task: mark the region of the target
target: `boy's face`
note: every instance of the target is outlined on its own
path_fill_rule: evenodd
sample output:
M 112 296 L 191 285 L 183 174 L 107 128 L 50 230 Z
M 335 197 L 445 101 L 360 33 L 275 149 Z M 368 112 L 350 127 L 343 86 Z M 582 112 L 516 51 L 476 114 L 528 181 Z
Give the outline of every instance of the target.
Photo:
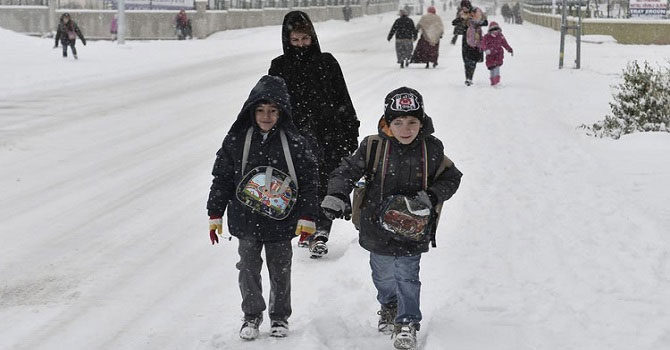
M 271 103 L 269 104 L 262 104 L 258 105 L 255 109 L 255 120 L 259 127 L 265 132 L 270 131 L 276 124 L 279 118 L 279 109 L 275 104 Z
M 391 131 L 396 139 L 402 144 L 409 144 L 413 142 L 416 138 L 422 126 L 422 124 L 419 119 L 413 116 L 402 116 L 396 118 L 391 121 L 390 127 Z
M 311 36 L 305 33 L 298 32 L 294 31 L 293 30 L 290 34 L 290 44 L 291 46 L 300 47 L 307 47 L 311 45 L 312 41 Z

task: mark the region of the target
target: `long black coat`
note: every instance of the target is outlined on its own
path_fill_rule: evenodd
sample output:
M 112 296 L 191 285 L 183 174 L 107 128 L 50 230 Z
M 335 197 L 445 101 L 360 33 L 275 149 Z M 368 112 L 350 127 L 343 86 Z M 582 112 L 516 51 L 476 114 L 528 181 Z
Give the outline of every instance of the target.
M 293 111 L 293 120 L 296 126 L 315 146 L 315 151 L 319 160 L 320 178 L 324 185 L 320 190 L 321 196 L 325 195 L 325 185 L 329 174 L 339 163 L 342 158 L 351 154 L 358 147 L 358 133 L 359 123 L 340 67 L 336 59 L 329 53 L 322 53 L 315 33 L 312 38 L 312 44 L 307 48 L 298 48 L 290 45 L 290 27 L 298 21 L 307 22 L 313 28 L 309 17 L 302 11 L 292 11 L 285 16 L 282 31 L 282 38 L 284 54 L 272 60 L 268 75 L 283 77 L 288 87 Z
M 316 218 L 318 212 L 317 183 L 317 161 L 305 138 L 300 135 L 291 120 L 291 112 L 288 95 L 284 82 L 276 77 L 264 76 L 253 89 L 233 125 L 223 141 L 222 148 L 218 151 L 212 173 L 214 177 L 211 187 L 207 204 L 208 214 L 220 216 L 227 210 L 228 216 L 227 222 L 230 234 L 242 239 L 268 241 L 285 240 L 293 238 L 298 219 L 302 216 Z M 242 157 L 247 129 L 252 125 L 255 129 L 253 133 L 245 173 L 259 166 L 271 166 L 289 174 L 278 129 L 285 130 L 298 180 L 298 200 L 290 215 L 285 220 L 274 220 L 253 212 L 236 198 L 236 189 L 243 176 L 242 171 Z M 280 115 L 277 123 L 264 141 L 259 128 L 255 122 L 254 115 L 255 107 L 263 101 L 271 101 L 279 105 Z
M 367 250 L 381 255 L 394 256 L 408 256 L 428 251 L 428 243 L 410 243 L 396 241 L 380 229 L 376 222 L 378 208 L 382 203 L 383 199 L 391 195 L 401 194 L 411 196 L 422 190 L 423 169 L 421 140 L 425 139 L 427 147 L 428 173 L 428 190 L 434 193 L 439 202 L 447 200 L 455 193 L 460 184 L 462 174 L 454 165 L 447 169 L 436 178 L 434 176 L 444 157 L 443 143 L 432 135 L 434 131 L 432 120 L 426 116 L 423 126 L 414 142 L 408 145 L 403 145 L 390 135 L 390 131 L 382 117 L 379 124 L 379 136 L 388 140 L 390 147 L 387 167 L 383 189 L 381 194 L 381 166 L 372 181 L 366 185 L 366 197 L 361 209 L 361 218 L 359 236 L 359 244 Z M 331 175 L 327 193 L 348 196 L 353 189 L 354 183 L 363 176 L 366 166 L 365 155 L 369 138 L 365 137 L 361 143 L 357 151 L 350 157 L 344 159 L 341 164 Z
M 403 15 L 396 19 L 387 37 L 387 40 L 391 40 L 391 38 L 395 35 L 397 39 L 409 39 L 416 40 L 417 38 L 418 32 L 412 19 L 407 16 Z
M 86 45 L 86 40 L 83 34 L 77 24 L 71 19 L 66 23 L 64 23 L 62 17 L 57 29 L 55 40 L 55 46 L 58 46 L 59 40 L 62 45 L 66 46 L 70 44 L 70 43 L 74 44 L 76 41 L 76 36 L 77 36 L 81 39 L 83 44 Z M 76 34 L 75 39 L 70 39 L 67 33 L 72 31 Z

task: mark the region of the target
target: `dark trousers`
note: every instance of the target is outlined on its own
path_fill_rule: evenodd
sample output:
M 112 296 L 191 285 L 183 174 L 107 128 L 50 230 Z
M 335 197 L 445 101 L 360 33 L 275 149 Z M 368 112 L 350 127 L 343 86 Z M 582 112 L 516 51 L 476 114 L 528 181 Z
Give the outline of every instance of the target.
M 76 40 L 72 40 L 64 39 L 66 40 L 61 40 L 62 51 L 63 53 L 63 57 L 67 57 L 67 49 L 69 45 L 71 48 L 72 53 L 75 57 L 77 54 L 77 52 L 75 46 Z
M 260 251 L 265 247 L 266 264 L 268 269 L 270 282 L 269 315 L 271 320 L 287 320 L 292 313 L 291 304 L 291 280 L 292 247 L 290 240 L 267 242 L 240 239 L 238 249 L 240 260 L 236 266 L 239 271 L 239 285 L 242 297 L 242 310 L 247 318 L 261 315 L 266 308 L 262 293 L 261 271 L 263 263 Z
M 473 79 L 473 76 L 476 68 L 477 62 L 478 61 L 472 60 L 465 60 L 464 62 L 466 79 L 471 80 Z

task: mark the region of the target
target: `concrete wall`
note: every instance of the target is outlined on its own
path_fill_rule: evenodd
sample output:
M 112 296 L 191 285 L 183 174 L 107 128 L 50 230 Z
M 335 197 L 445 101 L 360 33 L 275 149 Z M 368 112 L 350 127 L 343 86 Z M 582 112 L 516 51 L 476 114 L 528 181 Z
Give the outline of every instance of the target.
M 81 29 L 86 39 L 110 39 L 109 25 L 117 10 L 94 10 L 56 9 L 54 4 L 49 6 L 0 6 L 0 27 L 22 33 L 42 35 L 55 31 L 61 13 L 68 12 Z M 293 9 L 281 8 L 249 9 L 233 9 L 224 11 L 216 10 L 206 11 L 206 1 L 196 1 L 196 10 L 186 11 L 192 22 L 194 37 L 204 38 L 215 32 L 231 29 L 238 29 L 282 24 L 284 14 Z M 155 11 L 127 10 L 126 15 L 126 39 L 176 39 L 173 24 L 176 11 Z M 342 6 L 294 8 L 307 12 L 315 23 L 331 19 L 343 20 Z M 365 14 L 376 14 L 398 10 L 398 2 L 390 3 L 352 6 L 353 17 L 359 17 Z
M 619 44 L 647 44 L 670 45 L 670 20 L 644 20 L 622 19 L 592 19 L 588 18 L 582 20 L 582 31 L 583 35 L 609 35 L 615 38 Z M 560 31 L 561 25 L 561 16 L 535 12 L 524 10 L 522 15 L 525 21 L 551 28 Z M 568 17 L 569 26 L 575 25 L 579 22 L 577 17 Z M 569 30 L 568 33 L 573 34 L 574 30 Z

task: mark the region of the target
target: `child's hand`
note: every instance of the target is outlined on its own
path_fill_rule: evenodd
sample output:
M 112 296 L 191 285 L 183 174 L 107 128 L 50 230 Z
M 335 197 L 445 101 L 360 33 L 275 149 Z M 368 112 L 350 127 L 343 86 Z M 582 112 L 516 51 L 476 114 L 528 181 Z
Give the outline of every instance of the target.
M 351 220 L 351 215 L 352 209 L 350 204 L 346 202 L 338 196 L 329 195 L 324 198 L 321 204 L 324 213 L 328 218 L 332 220 L 344 217 L 345 220 Z
M 216 216 L 212 215 L 209 219 L 209 229 L 210 239 L 213 246 L 215 243 L 219 243 L 219 238 L 218 240 L 217 232 L 220 236 L 222 233 L 222 217 L 220 216 Z
M 295 233 L 296 235 L 300 235 L 302 240 L 304 236 L 308 236 L 314 234 L 316 230 L 316 226 L 315 221 L 311 217 L 307 217 L 303 216 L 298 221 Z

